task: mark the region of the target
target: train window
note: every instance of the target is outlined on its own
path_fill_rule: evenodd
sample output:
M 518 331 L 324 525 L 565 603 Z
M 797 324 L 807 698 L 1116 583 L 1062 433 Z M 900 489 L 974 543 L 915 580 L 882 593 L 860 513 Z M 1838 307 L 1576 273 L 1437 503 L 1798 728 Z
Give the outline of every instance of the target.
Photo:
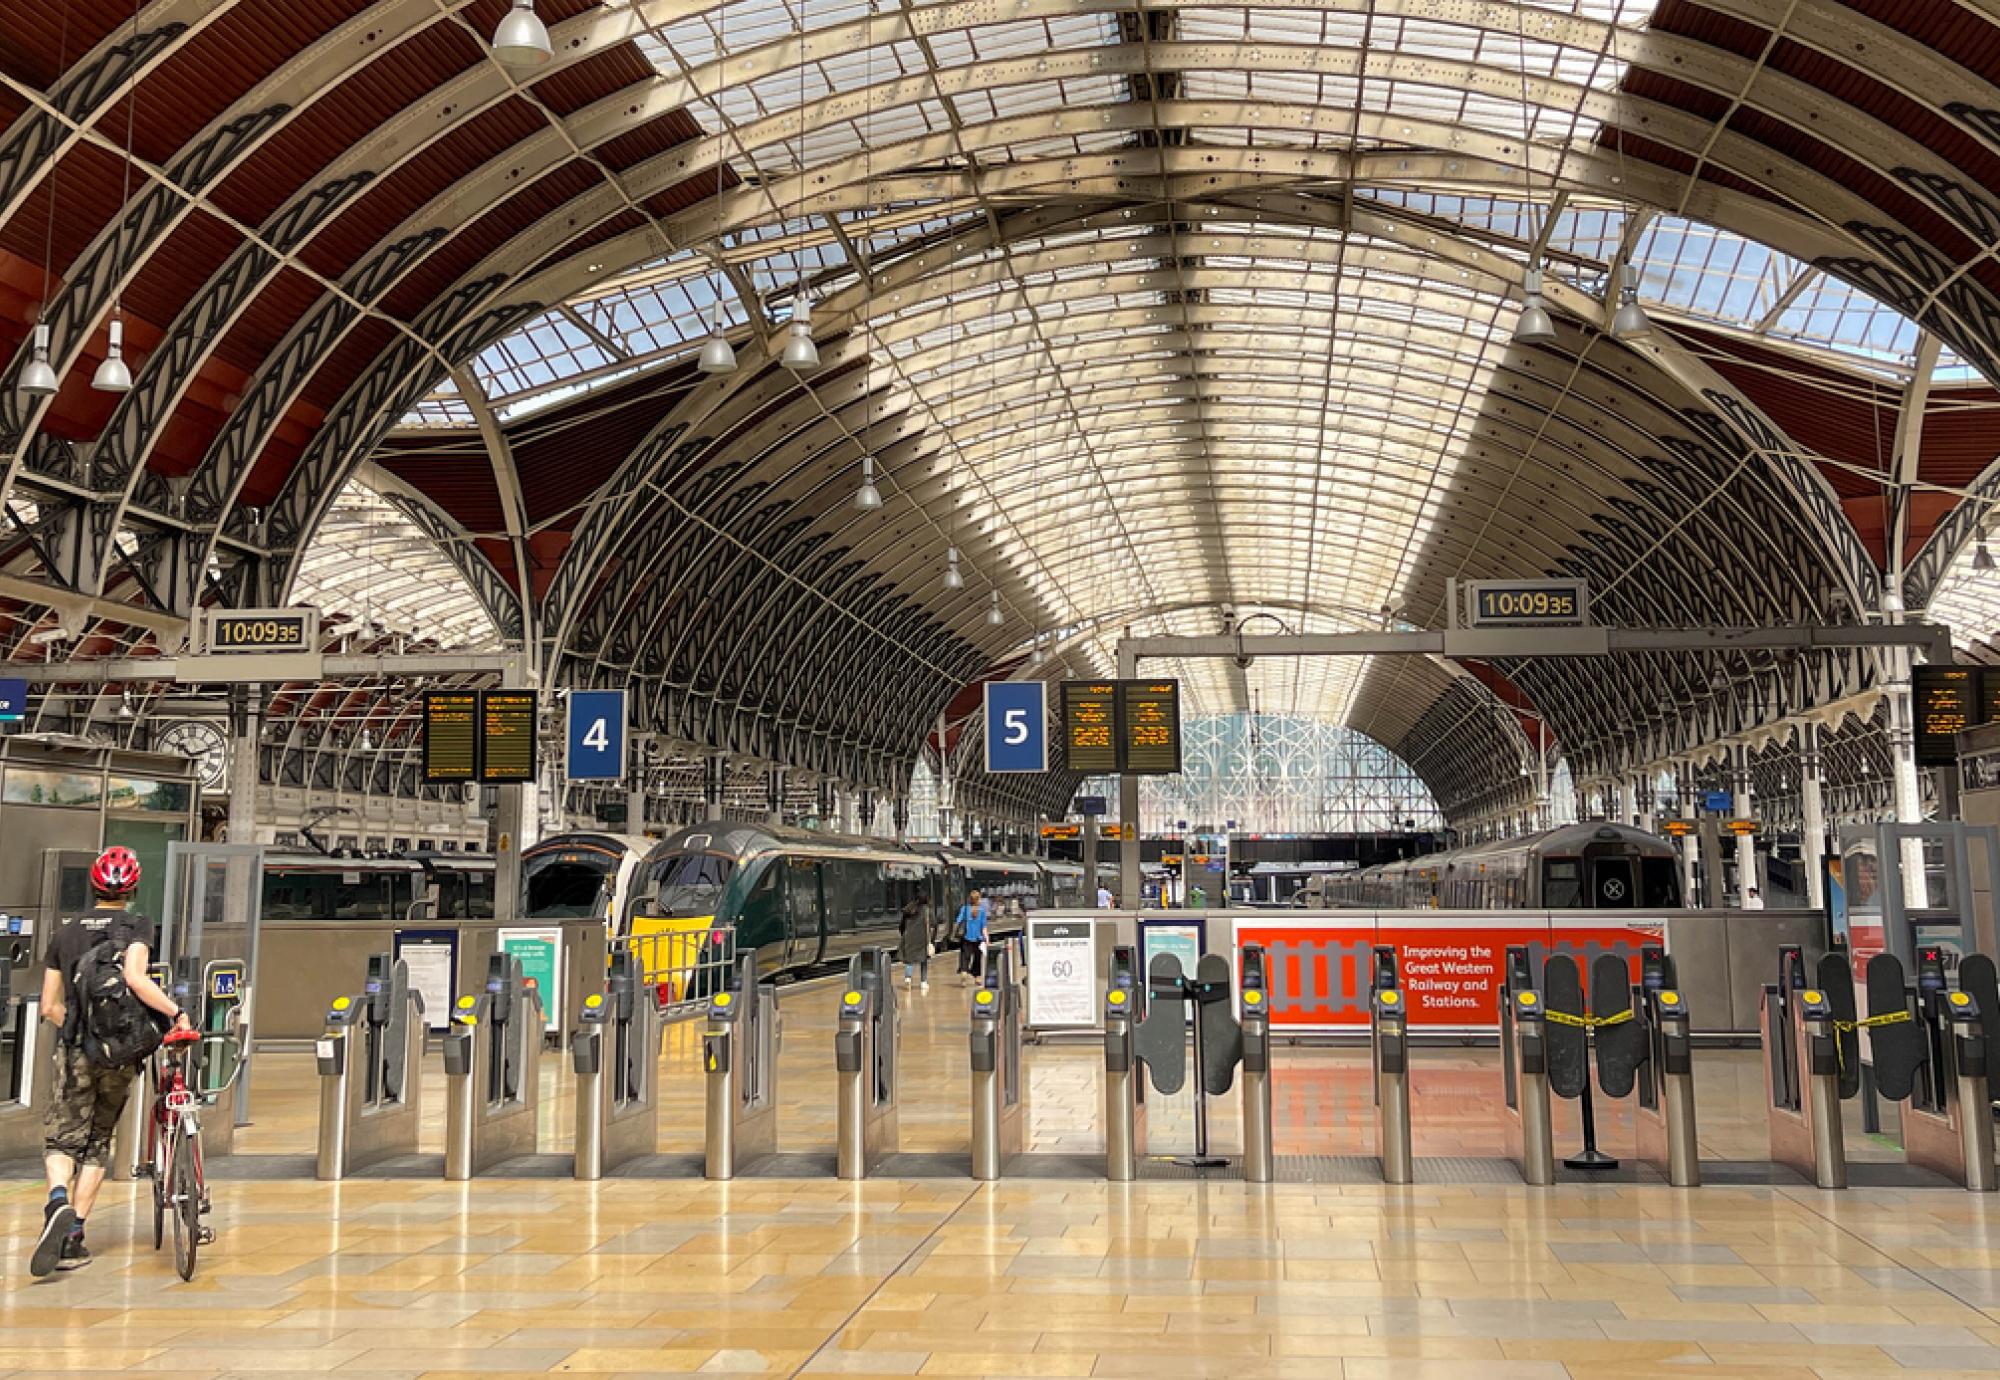
M 682 853 L 670 855 L 656 866 L 652 874 L 658 888 L 650 913 L 664 917 L 714 915 L 720 901 L 722 891 L 734 869 L 733 859 L 714 854 Z
M 1641 858 L 1641 871 L 1642 905 L 1649 908 L 1676 908 L 1681 905 L 1680 888 L 1680 868 L 1676 858 Z
M 610 859 L 603 855 L 577 855 L 549 852 L 528 860 L 524 877 L 526 917 L 538 919 L 605 918 L 610 896 Z
M 496 909 L 495 895 L 496 887 L 496 878 L 494 873 L 481 870 L 463 873 L 467 919 L 491 919 L 495 917 Z
M 1578 908 L 1585 904 L 1581 860 L 1573 858 L 1563 859 L 1545 859 L 1543 866 L 1543 907 L 1548 908 Z

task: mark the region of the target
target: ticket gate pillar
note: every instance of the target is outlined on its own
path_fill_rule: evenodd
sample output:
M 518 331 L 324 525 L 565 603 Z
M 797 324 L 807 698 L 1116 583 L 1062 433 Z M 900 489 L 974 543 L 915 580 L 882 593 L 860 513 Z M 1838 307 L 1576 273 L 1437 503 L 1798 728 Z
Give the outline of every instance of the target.
M 1840 1060 L 1834 1010 L 1826 991 L 1817 988 L 1787 989 L 1766 988 L 1762 1015 L 1763 1037 L 1768 1051 L 1776 1040 L 1784 1043 L 1782 1062 L 1767 1058 L 1768 1127 L 1772 1159 L 1799 1172 L 1821 1189 L 1846 1188 L 1848 1175 L 1841 1116 Z
M 1940 1038 L 1927 1096 L 1913 1097 L 1903 1116 L 1905 1152 L 1909 1161 L 1930 1168 L 1963 1184 L 1971 1192 L 1992 1192 L 1996 1187 L 1994 1127 L 1987 1089 L 1987 1058 L 1984 1017 L 1971 994 L 1962 990 L 1936 993 L 1929 1016 Z
M 732 1180 L 750 1164 L 775 1154 L 777 1123 L 777 1063 L 781 1037 L 780 1018 L 775 985 L 758 983 L 755 955 L 743 955 L 736 984 L 711 998 L 703 1046 L 706 1092 L 705 1176 L 712 1180 Z
M 503 953 L 491 955 L 484 992 L 460 997 L 443 1043 L 447 1095 L 444 1179 L 451 1181 L 467 1180 L 506 1160 L 534 1152 L 537 1143 L 538 1067 L 545 1018 L 537 992 L 526 986 L 519 957 Z
M 578 1180 L 597 1180 L 620 1165 L 657 1151 L 659 1106 L 657 1091 L 660 1041 L 657 1005 L 648 991 L 641 1000 L 638 974 L 629 952 L 620 952 L 612 958 L 605 991 L 586 996 L 571 1041 L 571 1062 L 577 1079 L 574 1138 L 573 1175 Z
M 1263 949 L 1247 945 L 1243 952 L 1243 973 L 1240 993 L 1242 1045 L 1242 1109 L 1244 1144 L 1243 1177 L 1247 1182 L 1272 1183 L 1275 1169 L 1270 1053 L 1271 1045 L 1268 994 L 1265 984 Z
M 360 1169 L 416 1151 L 421 1109 L 420 1059 L 423 1034 L 421 993 L 409 986 L 406 964 L 385 952 L 370 957 L 362 995 L 336 997 L 327 1015 L 325 1030 L 314 1046 L 320 1085 L 316 1178 L 338 1181 Z
M 1000 1178 L 1007 1161 L 1020 1153 L 1023 1145 L 1017 1067 L 1010 1070 L 1007 1054 L 1009 1012 L 1000 990 L 990 986 L 975 991 L 971 1016 L 970 1049 L 972 1115 L 971 1136 L 972 1177 L 986 1182 Z
M 1639 1158 L 1664 1176 L 1674 1187 L 1697 1187 L 1701 1183 L 1692 1071 L 1691 1019 L 1686 1002 L 1676 990 L 1646 990 L 1642 995 L 1650 1045 L 1640 1075 L 1635 1113 L 1635 1135 Z
M 1385 1183 L 1411 1185 L 1413 1176 L 1408 1077 L 1407 1007 L 1399 986 L 1380 987 L 1373 993 L 1371 1009 L 1371 1034 L 1377 1111 L 1378 1153 Z
M 1135 1052 L 1134 1032 L 1137 1018 L 1133 986 L 1112 986 L 1107 990 L 1104 1007 L 1105 1087 L 1107 1179 L 1120 1183 L 1136 1180 L 1138 1157 L 1144 1152 L 1146 1107 L 1141 1095 L 1144 1076 Z
M 1551 1186 L 1555 1181 L 1545 1015 L 1540 994 L 1535 988 L 1509 988 L 1505 994 L 1507 1016 L 1502 1047 L 1507 1153 L 1519 1163 L 1524 1182 L 1531 1186 Z
M 8 930 L 5 926 L 22 924 L 20 917 L 0 917 L 0 1161 L 38 1154 L 44 1137 L 36 1102 L 36 1071 L 40 1064 L 40 973 L 32 964 L 32 934 Z
M 861 1180 L 898 1148 L 899 1134 L 896 1082 L 897 1020 L 888 949 L 870 949 L 850 960 L 848 989 L 842 995 L 835 1045 L 837 1082 L 836 1173 L 841 1180 Z

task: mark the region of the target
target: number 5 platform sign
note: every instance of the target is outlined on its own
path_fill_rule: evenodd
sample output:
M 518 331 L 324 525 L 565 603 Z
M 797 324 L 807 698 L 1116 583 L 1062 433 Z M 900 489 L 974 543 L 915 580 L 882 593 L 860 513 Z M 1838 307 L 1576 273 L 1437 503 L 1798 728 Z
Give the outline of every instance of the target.
M 990 773 L 1048 771 L 1048 743 L 1045 682 L 1037 681 L 988 681 L 984 688 L 985 730 L 985 768 Z
M 566 777 L 570 780 L 619 780 L 626 774 L 626 692 L 622 690 L 574 691 L 567 698 Z

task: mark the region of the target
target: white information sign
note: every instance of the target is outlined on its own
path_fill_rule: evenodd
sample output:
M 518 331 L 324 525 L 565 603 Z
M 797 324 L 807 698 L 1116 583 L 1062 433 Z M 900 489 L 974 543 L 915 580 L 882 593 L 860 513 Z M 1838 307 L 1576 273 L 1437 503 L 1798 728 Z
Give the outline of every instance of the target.
M 1088 918 L 1068 920 L 1030 920 L 1027 950 L 1028 978 L 1028 1022 L 1032 1027 L 1095 1026 L 1098 1022 L 1099 976 L 1096 970 L 1095 922 Z
M 409 988 L 422 996 L 425 1026 L 432 1031 L 448 1028 L 454 998 L 452 988 L 454 945 L 448 941 L 406 940 L 397 946 L 397 956 L 407 963 Z

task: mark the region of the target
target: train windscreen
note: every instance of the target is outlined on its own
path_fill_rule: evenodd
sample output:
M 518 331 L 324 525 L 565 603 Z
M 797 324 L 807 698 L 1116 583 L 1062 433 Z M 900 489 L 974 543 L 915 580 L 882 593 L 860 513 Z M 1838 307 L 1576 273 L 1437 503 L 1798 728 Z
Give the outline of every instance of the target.
M 671 918 L 715 915 L 723 892 L 735 868 L 733 858 L 709 853 L 682 853 L 671 855 L 656 864 L 652 872 L 653 896 L 640 904 L 645 914 Z
M 1582 860 L 1577 857 L 1544 859 L 1543 871 L 1542 906 L 1549 909 L 1580 908 L 1585 904 Z
M 1680 890 L 1680 866 L 1677 859 L 1648 857 L 1641 860 L 1642 905 L 1649 908 L 1678 908 L 1682 904 Z
M 525 860 L 524 879 L 526 917 L 538 919 L 605 918 L 617 858 L 608 852 L 591 851 L 553 851 Z

